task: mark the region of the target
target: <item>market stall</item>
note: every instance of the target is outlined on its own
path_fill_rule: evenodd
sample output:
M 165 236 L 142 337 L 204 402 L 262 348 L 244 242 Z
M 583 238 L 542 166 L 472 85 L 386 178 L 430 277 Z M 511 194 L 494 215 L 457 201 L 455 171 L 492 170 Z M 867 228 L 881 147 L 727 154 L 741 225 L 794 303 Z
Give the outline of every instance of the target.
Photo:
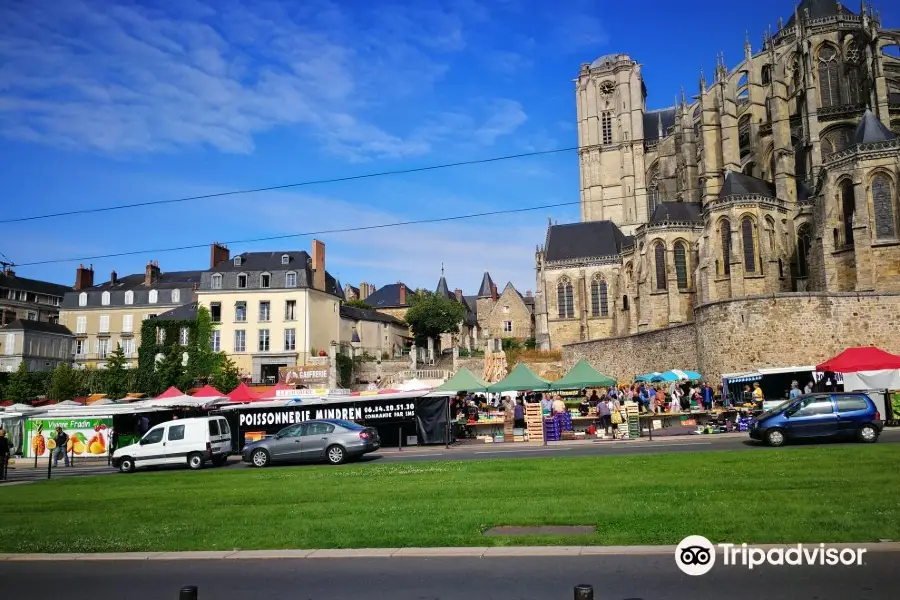
M 817 366 L 817 370 L 838 373 L 843 376 L 843 391 L 865 391 L 872 398 L 884 419 L 892 425 L 900 419 L 900 406 L 895 407 L 891 396 L 900 389 L 900 356 L 894 355 L 875 347 L 858 347 L 846 349 L 835 357 Z

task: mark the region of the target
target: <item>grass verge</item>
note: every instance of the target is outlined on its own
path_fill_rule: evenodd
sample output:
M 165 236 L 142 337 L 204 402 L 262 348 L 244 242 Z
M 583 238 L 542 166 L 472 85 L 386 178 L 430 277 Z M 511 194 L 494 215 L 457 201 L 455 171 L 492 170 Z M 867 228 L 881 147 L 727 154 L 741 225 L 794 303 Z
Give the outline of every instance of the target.
M 518 545 L 560 544 L 593 545 L 673 544 L 690 534 L 702 534 L 715 541 L 759 543 L 873 541 L 881 538 L 900 539 L 900 482 L 895 471 L 900 457 L 900 445 L 865 446 L 842 444 L 816 448 L 632 456 L 389 464 L 370 463 L 340 467 L 301 466 L 255 470 L 228 468 L 199 472 L 173 471 L 60 479 L 44 483 L 0 489 L 0 552 L 70 552 Z M 568 537 L 483 537 L 482 530 L 497 525 L 597 525 L 597 534 Z

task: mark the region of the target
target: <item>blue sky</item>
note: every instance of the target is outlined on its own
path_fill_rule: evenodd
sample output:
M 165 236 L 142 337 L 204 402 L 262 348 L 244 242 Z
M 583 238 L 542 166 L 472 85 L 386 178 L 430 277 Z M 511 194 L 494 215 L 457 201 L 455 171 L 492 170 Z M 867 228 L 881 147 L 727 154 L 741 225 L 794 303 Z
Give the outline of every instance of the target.
M 687 6 L 644 0 L 619 3 L 578 0 L 557 3 L 504 0 L 462 0 L 409 2 L 184 0 L 177 1 L 8 0 L 0 5 L 0 160 L 4 218 L 154 200 L 575 146 L 573 79 L 581 63 L 611 52 L 626 52 L 643 64 L 650 109 L 671 105 L 681 86 L 695 94 L 700 66 L 712 73 L 716 52 L 723 51 L 730 67 L 742 57 L 745 29 L 758 50 L 763 30 L 794 11 L 791 1 L 756 0 L 751 9 L 705 0 Z M 0 224 L 0 251 L 16 264 L 252 238 L 574 201 L 578 200 L 578 173 L 574 152 L 504 162 L 227 198 L 14 224 Z M 486 268 L 501 287 L 510 279 L 522 292 L 534 286 L 534 250 L 544 239 L 548 216 L 563 223 L 579 219 L 577 206 L 475 220 L 320 236 L 327 246 L 327 269 L 343 281 L 434 287 L 443 262 L 450 285 L 474 294 Z M 209 251 L 204 249 L 93 260 L 98 282 L 114 270 L 121 274 L 141 271 L 148 260 L 158 260 L 163 271 L 207 268 Z M 21 275 L 72 284 L 77 261 L 17 268 Z M 275 242 L 231 245 L 232 251 L 309 249 L 310 237 Z M 900 9 L 880 1 L 884 23 L 900 25 Z

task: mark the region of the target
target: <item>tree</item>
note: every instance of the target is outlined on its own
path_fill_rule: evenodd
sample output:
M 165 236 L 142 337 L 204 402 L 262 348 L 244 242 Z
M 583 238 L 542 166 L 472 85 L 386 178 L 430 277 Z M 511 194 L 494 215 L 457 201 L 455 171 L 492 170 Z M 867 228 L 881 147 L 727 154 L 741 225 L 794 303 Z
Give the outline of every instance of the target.
M 27 365 L 24 360 L 19 363 L 18 369 L 9 377 L 5 390 L 6 398 L 16 403 L 29 403 L 36 398 L 37 394 L 32 383 L 30 374 L 27 369 Z
M 102 372 L 103 391 L 110 399 L 119 399 L 125 397 L 129 391 L 129 379 L 127 365 L 128 361 L 120 344 L 117 344 L 116 349 L 107 357 L 106 367 Z
M 429 338 L 437 338 L 443 333 L 458 333 L 460 324 L 465 316 L 465 310 L 462 304 L 456 301 L 429 291 L 419 290 L 410 297 L 410 307 L 406 314 L 405 320 L 410 327 L 417 342 L 423 342 Z
M 85 378 L 82 371 L 77 370 L 67 363 L 60 363 L 51 373 L 48 397 L 52 400 L 60 401 L 73 399 L 85 393 Z
M 188 372 L 192 380 L 205 382 L 209 381 L 220 362 L 220 356 L 211 349 L 211 336 L 215 326 L 212 321 L 209 311 L 205 306 L 199 306 L 192 338 L 190 342 Z
M 156 365 L 156 377 L 159 387 L 166 389 L 172 386 L 179 387 L 183 385 L 185 381 L 185 370 L 183 353 L 184 351 L 183 347 L 175 343 L 173 343 L 168 346 L 165 356 Z
M 238 368 L 230 358 L 223 354 L 214 355 L 217 359 L 217 364 L 210 379 L 211 385 L 225 394 L 235 389 L 240 384 L 240 374 Z
M 357 299 L 344 302 L 345 305 L 351 307 L 363 309 L 373 309 L 374 307 L 363 300 Z

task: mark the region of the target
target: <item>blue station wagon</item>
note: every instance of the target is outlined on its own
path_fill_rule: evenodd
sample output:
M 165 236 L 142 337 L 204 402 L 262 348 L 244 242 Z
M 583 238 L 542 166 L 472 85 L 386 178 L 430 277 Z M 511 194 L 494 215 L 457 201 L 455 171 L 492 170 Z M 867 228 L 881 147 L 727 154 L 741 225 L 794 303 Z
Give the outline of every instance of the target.
M 825 438 L 853 439 L 866 443 L 876 442 L 883 428 L 881 416 L 869 395 L 859 392 L 815 393 L 801 396 L 785 402 L 754 419 L 750 427 L 749 434 L 752 439 L 763 441 L 771 446 L 782 446 L 788 441 L 800 439 Z

